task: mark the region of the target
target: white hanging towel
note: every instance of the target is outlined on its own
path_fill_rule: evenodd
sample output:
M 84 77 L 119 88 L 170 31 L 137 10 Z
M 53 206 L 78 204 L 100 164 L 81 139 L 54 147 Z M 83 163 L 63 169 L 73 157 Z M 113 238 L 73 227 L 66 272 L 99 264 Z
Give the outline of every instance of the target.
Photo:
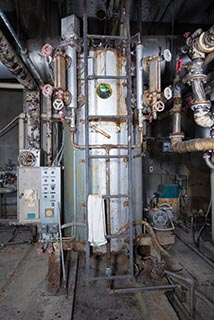
M 96 247 L 104 245 L 107 243 L 106 237 L 106 228 L 105 213 L 104 200 L 102 199 L 102 195 L 89 195 L 88 198 L 88 227 L 89 231 L 88 236 L 88 240 L 92 246 L 96 246 Z

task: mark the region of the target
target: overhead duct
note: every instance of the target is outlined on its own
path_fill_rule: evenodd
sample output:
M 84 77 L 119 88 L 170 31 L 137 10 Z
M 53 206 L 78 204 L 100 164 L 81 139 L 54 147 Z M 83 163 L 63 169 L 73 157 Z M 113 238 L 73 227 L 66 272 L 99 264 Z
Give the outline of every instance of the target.
M 26 88 L 30 90 L 36 89 L 37 85 L 35 81 L 30 73 L 26 67 L 8 41 L 0 29 L 0 60 L 5 66 L 16 78 L 19 82 L 21 84 Z

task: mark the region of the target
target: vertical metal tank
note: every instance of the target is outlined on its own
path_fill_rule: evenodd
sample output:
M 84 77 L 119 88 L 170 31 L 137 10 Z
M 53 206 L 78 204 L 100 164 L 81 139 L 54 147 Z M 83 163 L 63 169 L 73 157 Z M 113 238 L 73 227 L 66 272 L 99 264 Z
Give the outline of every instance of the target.
M 126 114 L 127 116 L 127 82 L 123 79 L 107 79 L 108 76 L 114 76 L 118 77 L 126 75 L 126 56 L 121 55 L 120 51 L 116 49 L 98 48 L 89 49 L 88 67 L 89 65 L 89 95 L 88 99 L 89 103 L 89 116 L 95 116 L 94 121 L 90 121 L 89 140 L 91 146 L 127 145 L 128 143 Z M 65 200 L 65 222 L 77 221 L 80 222 L 85 222 L 85 209 L 87 202 L 85 191 L 85 152 L 83 148 L 84 144 L 85 130 L 84 111 L 84 69 L 83 58 L 80 54 L 78 58 L 78 107 L 76 113 L 76 128 L 73 146 L 71 142 L 71 133 L 66 128 L 65 139 L 65 152 L 64 156 L 65 176 L 64 194 Z M 124 155 L 124 158 L 110 158 L 110 195 L 124 194 L 128 194 L 128 168 L 127 149 L 114 148 L 110 150 L 110 155 Z M 132 172 L 133 181 L 130 184 L 133 190 L 133 220 L 142 219 L 142 161 L 139 155 L 141 148 L 133 149 Z M 90 159 L 90 166 L 91 184 L 90 186 L 91 194 L 105 195 L 107 191 L 106 188 L 106 159 Z M 110 202 L 111 228 L 111 234 L 117 233 L 123 226 L 127 224 L 129 215 L 128 210 L 128 202 L 126 198 L 112 198 Z M 116 251 L 124 247 L 124 239 L 115 239 L 112 243 L 111 250 Z M 99 149 L 91 147 L 90 155 L 106 155 L 105 147 Z M 85 231 L 77 227 L 74 231 L 77 240 L 81 240 L 85 239 Z M 138 142 L 139 138 L 136 128 L 132 127 L 134 141 Z M 108 116 L 108 120 L 99 119 L 98 115 Z M 96 75 L 102 75 L 105 79 L 100 78 L 96 79 Z M 114 116 L 125 116 L 117 119 Z

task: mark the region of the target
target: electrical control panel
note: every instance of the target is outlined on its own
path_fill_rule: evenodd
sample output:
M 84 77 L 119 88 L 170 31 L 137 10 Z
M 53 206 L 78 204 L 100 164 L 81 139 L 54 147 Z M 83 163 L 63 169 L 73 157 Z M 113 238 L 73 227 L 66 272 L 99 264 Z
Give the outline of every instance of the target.
M 18 218 L 20 223 L 36 223 L 40 221 L 40 191 L 41 189 L 40 184 L 40 180 L 41 171 L 39 167 L 33 168 L 19 167 L 18 170 L 18 190 L 17 194 L 18 202 L 17 200 L 18 206 Z
M 47 228 L 47 232 L 56 233 L 54 229 L 58 228 L 58 215 L 60 214 L 61 200 L 61 171 L 60 167 L 38 167 L 34 168 L 18 167 L 18 218 L 20 223 L 32 223 L 41 224 L 42 226 Z
M 40 205 L 41 223 L 48 224 L 58 224 L 60 212 L 61 200 L 61 171 L 60 167 L 41 167 L 41 196 Z

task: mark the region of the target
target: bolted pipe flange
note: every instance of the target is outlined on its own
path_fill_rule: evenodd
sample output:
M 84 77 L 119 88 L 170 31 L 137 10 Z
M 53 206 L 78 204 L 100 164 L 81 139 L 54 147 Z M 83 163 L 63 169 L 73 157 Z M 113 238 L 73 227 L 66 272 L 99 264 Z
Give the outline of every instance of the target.
M 171 133 L 169 136 L 170 139 L 173 140 L 171 139 L 178 140 L 182 140 L 184 137 L 184 133 L 183 132 L 179 132 L 177 133 Z

